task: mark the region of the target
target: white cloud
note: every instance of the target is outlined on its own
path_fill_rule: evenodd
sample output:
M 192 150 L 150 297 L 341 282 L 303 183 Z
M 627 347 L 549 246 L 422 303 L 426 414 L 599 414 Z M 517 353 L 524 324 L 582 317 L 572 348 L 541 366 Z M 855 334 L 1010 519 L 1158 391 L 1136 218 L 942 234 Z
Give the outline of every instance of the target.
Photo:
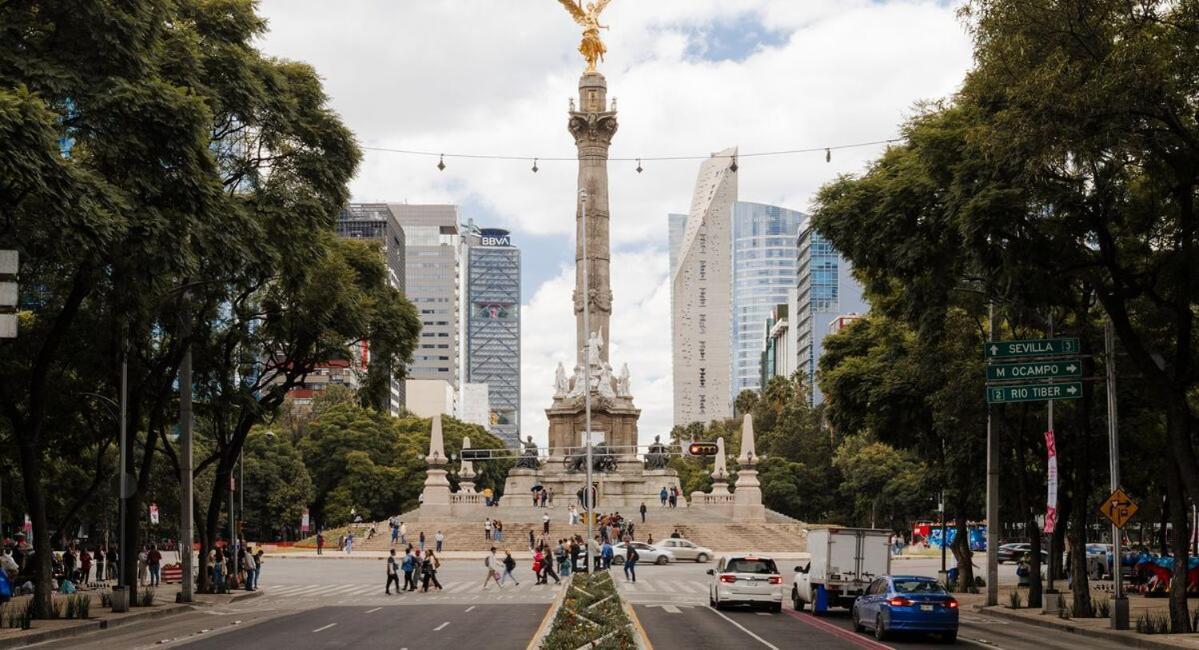
M 970 42 L 952 7 L 941 1 L 807 0 L 798 3 L 763 0 L 615 0 L 603 16 L 610 55 L 601 67 L 619 104 L 621 125 L 613 143 L 613 156 L 702 154 L 737 144 L 743 153 L 849 143 L 891 137 L 915 101 L 953 93 L 970 63 Z M 383 0 L 262 0 L 272 30 L 261 46 L 267 53 L 311 62 L 322 76 L 333 103 L 364 145 L 446 152 L 515 154 L 529 157 L 573 156 L 573 143 L 566 130 L 567 97 L 577 94 L 579 31 L 555 0 L 441 0 L 434 2 Z M 665 281 L 666 213 L 687 209 L 698 162 L 643 161 L 644 174 L 634 173 L 635 162 L 611 162 L 612 239 L 626 263 L 639 265 L 657 281 L 621 280 L 626 266 L 613 263 L 616 303 L 615 349 L 628 351 L 645 436 L 665 429 L 670 421 L 669 296 Z M 369 151 L 352 189 L 358 200 L 476 201 L 516 234 L 561 235 L 573 234 L 575 163 L 541 160 L 536 176 L 529 171 L 531 160 L 508 162 L 449 159 L 444 173 L 435 169 L 436 160 Z M 570 297 L 572 268 L 543 282 L 524 308 L 523 429 L 544 441 L 544 408 L 549 405 L 554 365 L 573 356 Z M 858 172 L 880 149 L 835 151 L 831 165 L 819 154 L 740 159 L 741 198 L 807 210 L 814 191 L 840 173 Z M 763 30 L 782 36 L 777 46 L 753 48 L 738 60 L 710 61 L 694 55 L 705 50 L 701 40 L 747 16 L 756 17 Z

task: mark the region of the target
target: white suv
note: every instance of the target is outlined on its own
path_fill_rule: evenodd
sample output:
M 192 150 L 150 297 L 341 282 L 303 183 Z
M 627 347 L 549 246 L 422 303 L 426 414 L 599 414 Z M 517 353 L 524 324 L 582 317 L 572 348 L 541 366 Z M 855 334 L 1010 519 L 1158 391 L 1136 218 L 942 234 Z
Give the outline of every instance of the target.
M 731 554 L 721 558 L 716 568 L 706 571 L 712 578 L 709 590 L 709 604 L 717 609 L 723 609 L 726 605 L 737 604 L 753 605 L 766 604 L 772 612 L 781 612 L 784 587 L 781 575 L 774 560 L 764 555 L 749 553 Z

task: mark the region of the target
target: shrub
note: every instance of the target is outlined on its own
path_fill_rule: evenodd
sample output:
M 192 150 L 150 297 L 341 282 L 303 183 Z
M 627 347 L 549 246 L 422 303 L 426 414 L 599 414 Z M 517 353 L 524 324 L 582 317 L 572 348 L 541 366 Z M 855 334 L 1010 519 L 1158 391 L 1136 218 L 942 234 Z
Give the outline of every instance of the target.
M 1136 620 L 1136 632 L 1144 634 L 1166 634 L 1170 632 L 1170 622 L 1169 615 L 1164 613 L 1157 613 L 1145 612 Z
M 1111 602 L 1109 598 L 1105 598 L 1092 601 L 1094 616 L 1098 618 L 1109 618 L 1111 614 Z
M 1016 590 L 1012 590 L 1009 594 L 1009 608 L 1014 609 L 1020 609 L 1023 605 L 1021 594 Z
M 1068 620 L 1068 619 L 1072 618 L 1072 607 L 1066 604 L 1062 604 L 1059 608 L 1058 614 L 1059 618 Z
M 606 649 L 631 648 L 634 644 L 634 636 L 629 619 L 625 613 L 610 574 L 602 571 L 597 575 L 580 573 L 571 575 L 571 584 L 550 630 L 541 647 L 545 650 L 573 650 L 589 643 L 596 643 L 594 647 Z
M 107 590 L 104 590 L 99 592 L 100 603 L 101 607 L 112 608 L 112 597 L 111 592 Z
M 91 597 L 87 594 L 75 594 L 67 598 L 67 618 L 75 618 L 83 620 L 90 618 L 90 611 Z

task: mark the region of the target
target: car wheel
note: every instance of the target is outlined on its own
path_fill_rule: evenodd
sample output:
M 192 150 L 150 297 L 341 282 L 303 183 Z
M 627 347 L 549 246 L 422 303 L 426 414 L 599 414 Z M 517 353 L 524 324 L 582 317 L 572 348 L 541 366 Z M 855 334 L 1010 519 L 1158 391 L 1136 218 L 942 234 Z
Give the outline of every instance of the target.
M 877 641 L 885 641 L 888 635 L 881 614 L 876 618 L 874 630 L 874 636 Z
M 793 590 L 792 598 L 795 611 L 800 612 L 804 611 L 804 602 L 798 597 L 798 592 Z
M 665 565 L 669 563 L 669 559 L 666 556 L 662 555 L 664 556 L 659 556 L 655 563 L 655 564 L 660 565 Z
M 952 644 L 956 643 L 957 635 L 957 630 L 949 632 L 942 633 L 941 638 L 942 642 L 948 644 Z
M 718 599 L 716 599 L 714 605 L 715 609 L 717 610 L 721 610 L 725 609 L 725 606 L 723 602 Z
M 851 611 L 851 616 L 852 626 L 855 633 L 861 633 L 865 631 L 865 629 L 860 620 L 858 615 L 858 611 L 856 607 Z
M 709 595 L 709 604 L 710 608 L 715 606 L 715 601 L 710 590 Z
M 770 607 L 770 611 L 777 614 L 782 612 L 782 603 L 780 602 L 778 603 L 773 603 Z
M 704 563 L 708 561 L 708 556 L 705 554 L 702 553 L 698 554 L 695 561 L 698 563 Z

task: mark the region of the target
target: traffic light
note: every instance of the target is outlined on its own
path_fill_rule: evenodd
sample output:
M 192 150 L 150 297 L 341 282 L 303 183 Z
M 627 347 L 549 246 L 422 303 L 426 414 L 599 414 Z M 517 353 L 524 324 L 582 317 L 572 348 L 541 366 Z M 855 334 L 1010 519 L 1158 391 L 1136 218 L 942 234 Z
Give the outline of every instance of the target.
M 691 442 L 688 447 L 687 453 L 691 456 L 698 456 L 705 457 L 718 455 L 718 444 L 711 442 Z

